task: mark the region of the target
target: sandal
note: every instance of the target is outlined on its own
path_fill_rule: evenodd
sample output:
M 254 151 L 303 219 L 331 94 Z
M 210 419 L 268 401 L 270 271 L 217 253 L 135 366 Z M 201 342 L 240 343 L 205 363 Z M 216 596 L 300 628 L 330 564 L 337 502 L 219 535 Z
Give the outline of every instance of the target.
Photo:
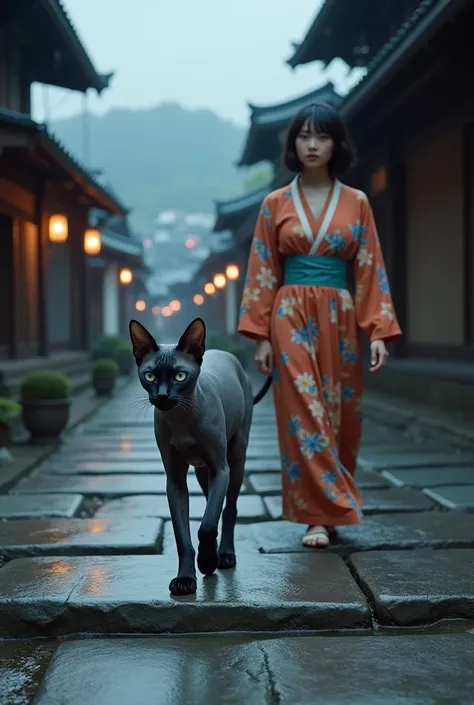
M 309 548 L 328 548 L 330 541 L 329 536 L 329 532 L 325 526 L 310 526 L 307 531 L 302 540 L 302 545 Z

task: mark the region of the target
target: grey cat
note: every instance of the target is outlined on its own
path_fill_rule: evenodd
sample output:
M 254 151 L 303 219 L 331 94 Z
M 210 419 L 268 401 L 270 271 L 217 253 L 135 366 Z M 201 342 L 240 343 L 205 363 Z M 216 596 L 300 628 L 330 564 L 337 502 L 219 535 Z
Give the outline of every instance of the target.
M 169 588 L 172 595 L 188 595 L 196 592 L 195 552 L 192 543 L 189 524 L 189 499 L 187 483 L 187 473 L 190 465 L 195 466 L 196 476 L 208 503 L 198 532 L 198 547 L 197 564 L 201 574 L 210 575 L 217 569 L 233 568 L 236 564 L 234 541 L 234 531 L 237 514 L 237 500 L 242 485 L 253 407 L 265 395 L 271 384 L 270 376 L 254 399 L 250 381 L 236 356 L 218 349 L 205 352 L 206 327 L 203 320 L 197 317 L 187 328 L 176 345 L 159 345 L 148 331 L 136 320 L 131 321 L 129 327 L 140 383 L 149 395 L 149 401 L 154 407 L 154 432 L 167 477 L 167 495 L 178 553 L 178 574 L 170 583 Z M 218 524 L 222 513 L 222 536 L 217 550 Z

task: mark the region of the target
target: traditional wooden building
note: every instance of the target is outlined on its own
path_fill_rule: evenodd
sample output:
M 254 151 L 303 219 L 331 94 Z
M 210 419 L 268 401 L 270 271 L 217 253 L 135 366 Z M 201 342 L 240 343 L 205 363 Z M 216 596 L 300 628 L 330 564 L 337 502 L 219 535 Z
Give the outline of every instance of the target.
M 50 367 L 78 372 L 84 368 L 90 341 L 90 306 L 85 245 L 91 207 L 123 218 L 127 212 L 125 206 L 67 151 L 46 128 L 31 119 L 30 90 L 34 81 L 85 92 L 90 89 L 100 92 L 107 87 L 110 76 L 97 73 L 59 1 L 3 0 L 0 6 L 0 300 L 0 371 L 14 386 L 25 370 L 37 367 Z
M 315 60 L 330 61 L 331 54 L 343 57 L 352 67 L 360 64 L 363 55 L 368 72 L 339 106 L 359 149 L 359 164 L 347 180 L 366 191 L 373 205 L 404 337 L 396 347 L 386 373 L 368 381 L 381 389 L 420 400 L 440 403 L 446 408 L 472 411 L 474 402 L 474 208 L 474 97 L 471 78 L 474 52 L 470 38 L 474 29 L 474 4 L 468 0 L 393 0 L 380 4 L 375 14 L 363 12 L 367 1 L 327 0 L 290 62 L 295 65 Z M 349 7 L 357 8 L 353 21 L 346 20 Z

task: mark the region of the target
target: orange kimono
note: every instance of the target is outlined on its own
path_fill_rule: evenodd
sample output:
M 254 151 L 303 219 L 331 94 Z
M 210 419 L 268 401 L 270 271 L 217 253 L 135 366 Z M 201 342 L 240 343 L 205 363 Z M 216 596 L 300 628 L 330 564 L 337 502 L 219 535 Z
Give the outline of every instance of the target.
M 250 253 L 238 328 L 239 333 L 251 338 L 268 338 L 272 343 L 275 361 L 273 385 L 282 468 L 282 506 L 284 519 L 303 524 L 334 526 L 361 523 L 361 496 L 354 479 L 361 434 L 362 365 L 359 332 L 363 331 L 373 340 L 382 339 L 388 344 L 402 335 L 394 310 L 373 214 L 366 195 L 336 181 L 316 222 L 296 179 L 290 185 L 270 193 L 264 200 L 257 222 Z M 352 271 L 356 287 L 354 299 L 348 288 L 349 267 Z

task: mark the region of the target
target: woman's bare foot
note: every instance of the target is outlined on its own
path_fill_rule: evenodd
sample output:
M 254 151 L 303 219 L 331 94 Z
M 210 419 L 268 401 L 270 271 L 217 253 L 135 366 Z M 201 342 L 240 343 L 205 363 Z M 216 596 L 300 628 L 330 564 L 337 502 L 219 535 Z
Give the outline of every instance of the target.
M 302 540 L 302 545 L 306 547 L 313 548 L 327 548 L 330 542 L 328 529 L 324 526 L 310 526 L 307 531 Z

